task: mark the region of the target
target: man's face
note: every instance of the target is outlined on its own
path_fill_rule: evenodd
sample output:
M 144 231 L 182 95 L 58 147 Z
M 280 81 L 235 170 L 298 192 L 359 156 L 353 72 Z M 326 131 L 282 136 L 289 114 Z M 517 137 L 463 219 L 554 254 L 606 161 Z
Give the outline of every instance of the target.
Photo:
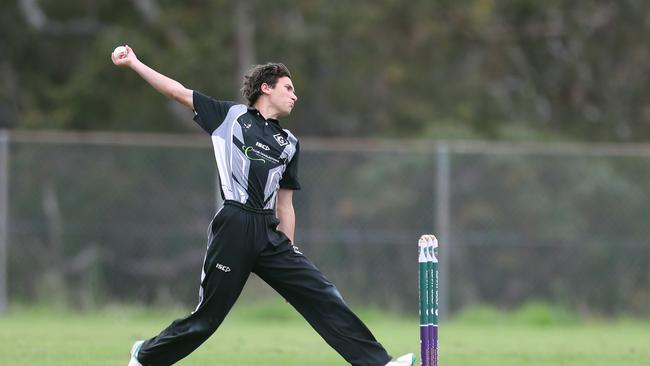
M 290 78 L 285 76 L 278 79 L 274 88 L 269 87 L 265 88 L 266 84 L 263 84 L 263 92 L 269 96 L 269 102 L 278 113 L 278 117 L 285 117 L 290 114 L 297 100 L 294 87 Z

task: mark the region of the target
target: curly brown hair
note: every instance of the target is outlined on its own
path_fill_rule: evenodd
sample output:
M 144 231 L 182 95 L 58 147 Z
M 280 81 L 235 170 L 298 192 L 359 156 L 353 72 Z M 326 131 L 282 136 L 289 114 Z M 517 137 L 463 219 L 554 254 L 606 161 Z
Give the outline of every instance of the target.
M 249 106 L 253 106 L 261 94 L 261 86 L 265 83 L 273 88 L 277 83 L 278 79 L 285 76 L 291 78 L 290 72 L 284 64 L 280 63 L 267 63 L 263 65 L 256 65 L 248 71 L 248 72 L 244 77 L 243 86 L 241 90 L 242 94 L 248 102 Z

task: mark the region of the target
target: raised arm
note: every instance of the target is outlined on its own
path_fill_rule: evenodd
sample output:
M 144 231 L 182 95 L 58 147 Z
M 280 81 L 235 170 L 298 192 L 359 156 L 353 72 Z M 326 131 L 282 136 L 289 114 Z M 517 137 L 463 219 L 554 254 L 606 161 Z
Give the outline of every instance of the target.
M 137 73 L 155 89 L 164 95 L 192 109 L 194 108 L 193 103 L 193 91 L 184 87 L 182 84 L 158 72 L 141 62 L 137 57 L 134 51 L 127 45 L 126 47 L 128 52 L 117 57 L 111 53 L 111 58 L 114 64 L 119 67 L 129 68 Z

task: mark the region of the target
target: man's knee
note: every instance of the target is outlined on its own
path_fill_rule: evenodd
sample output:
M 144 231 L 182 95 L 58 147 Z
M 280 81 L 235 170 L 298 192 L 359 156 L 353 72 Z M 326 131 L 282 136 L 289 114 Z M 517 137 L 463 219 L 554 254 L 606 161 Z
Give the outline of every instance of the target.
M 340 293 L 337 288 L 333 285 L 331 285 L 326 291 L 332 296 L 336 298 L 342 302 L 344 302 L 342 295 Z

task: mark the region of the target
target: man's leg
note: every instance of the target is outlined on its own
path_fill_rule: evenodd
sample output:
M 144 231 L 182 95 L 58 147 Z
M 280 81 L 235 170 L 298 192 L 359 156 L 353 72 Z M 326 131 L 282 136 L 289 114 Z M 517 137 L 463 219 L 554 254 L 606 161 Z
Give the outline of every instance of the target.
M 390 357 L 385 350 L 359 318 L 348 308 L 335 286 L 302 254 L 295 250 L 289 243 L 285 242 L 276 247 L 272 245 L 267 246 L 258 258 L 253 271 L 285 298 L 288 302 L 292 304 L 329 345 L 335 349 L 345 360 L 355 366 L 383 366 L 390 361 Z
M 187 356 L 211 336 L 221 323 L 239 296 L 251 271 L 254 255 L 251 250 L 252 245 L 246 245 L 247 238 L 240 222 L 237 218 L 237 213 L 224 209 L 217 216 L 211 226 L 209 245 L 203 266 L 200 294 L 200 301 L 195 311 L 187 317 L 175 321 L 165 329 L 157 336 L 144 342 L 137 355 L 138 361 L 144 366 L 155 366 L 170 365 Z

